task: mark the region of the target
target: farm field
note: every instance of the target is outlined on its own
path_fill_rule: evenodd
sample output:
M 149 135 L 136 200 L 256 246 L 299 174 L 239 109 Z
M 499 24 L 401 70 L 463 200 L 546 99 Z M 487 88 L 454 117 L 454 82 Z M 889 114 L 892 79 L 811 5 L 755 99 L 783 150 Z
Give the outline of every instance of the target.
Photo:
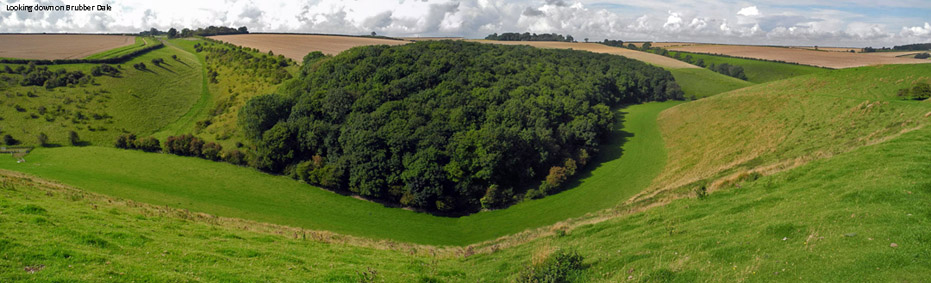
M 299 62 L 309 53 L 315 51 L 319 51 L 325 54 L 333 55 L 353 47 L 359 46 L 388 44 L 389 45 L 398 45 L 408 43 L 404 41 L 388 39 L 362 37 L 327 35 L 281 34 L 237 34 L 235 35 L 225 35 L 213 36 L 207 37 L 214 39 L 234 44 L 257 49 L 263 52 L 273 51 L 276 54 L 280 54 Z
M 668 69 L 673 75 L 689 99 L 698 99 L 754 85 L 752 82 L 745 81 L 720 74 L 710 70 L 702 68 L 682 68 L 678 69 Z
M 763 83 L 781 80 L 793 77 L 817 73 L 823 73 L 829 71 L 828 69 L 802 65 L 772 62 L 759 60 L 737 58 L 696 53 L 677 52 L 671 52 L 671 54 L 680 53 L 681 57 L 691 56 L 693 60 L 702 59 L 706 65 L 714 64 L 719 65 L 725 63 L 742 67 L 749 83 Z
M 70 34 L 0 34 L 0 58 L 44 59 L 48 60 L 61 59 L 79 59 L 109 50 L 135 44 L 135 36 Z
M 672 51 L 681 51 L 693 53 L 720 54 L 729 56 L 789 62 L 807 65 L 839 69 L 873 65 L 892 64 L 920 64 L 929 62 L 924 60 L 891 57 L 878 54 L 883 52 L 866 53 L 823 52 L 803 49 L 793 48 L 758 46 L 724 45 L 697 44 L 695 45 L 676 46 L 664 47 Z

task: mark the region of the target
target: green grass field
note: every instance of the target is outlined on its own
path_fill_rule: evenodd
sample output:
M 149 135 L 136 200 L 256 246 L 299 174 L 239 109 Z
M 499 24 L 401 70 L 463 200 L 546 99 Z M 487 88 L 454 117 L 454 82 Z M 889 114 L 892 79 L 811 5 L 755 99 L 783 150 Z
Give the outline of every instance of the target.
M 902 100 L 896 97 L 897 90 L 919 82 L 931 82 L 931 70 L 920 65 L 888 65 L 839 70 L 763 84 L 680 105 L 661 113 L 659 123 L 668 151 L 667 167 L 654 183 L 655 188 L 690 188 L 704 183 L 725 182 L 736 174 L 759 172 L 765 173 L 782 170 L 852 150 L 862 146 L 881 142 L 895 136 L 924 126 L 931 122 L 928 114 L 931 108 L 927 102 Z
M 467 249 L 447 250 L 382 243 L 379 249 L 341 241 L 325 236 L 303 236 L 303 233 L 246 222 L 227 222 L 186 212 L 109 199 L 82 192 L 38 184 L 33 180 L 0 175 L 0 268 L 0 278 L 10 280 L 71 281 L 113 281 L 136 280 L 171 281 L 292 281 L 359 282 L 363 271 L 374 275 L 376 281 L 467 282 L 509 281 L 535 259 L 542 258 L 555 249 L 574 249 L 585 257 L 583 269 L 570 278 L 582 282 L 807 281 L 881 281 L 920 282 L 931 270 L 931 209 L 926 205 L 931 199 L 931 169 L 926 165 L 931 156 L 931 131 L 925 127 L 885 142 L 810 163 L 798 168 L 720 190 L 704 198 L 682 199 L 642 212 L 621 215 L 607 221 L 582 226 L 506 248 L 479 249 L 471 256 Z
M 829 69 L 821 68 L 810 66 L 755 60 L 712 55 L 682 52 L 670 52 L 670 56 L 676 53 L 680 53 L 683 58 L 687 55 L 691 55 L 693 60 L 702 59 L 706 65 L 714 64 L 719 65 L 725 63 L 743 67 L 748 81 L 754 83 L 763 83 L 781 80 L 802 75 L 824 73 L 830 71 Z
M 607 144 L 593 170 L 568 191 L 539 200 L 527 201 L 504 210 L 485 212 L 459 218 L 446 218 L 394 208 L 335 194 L 300 183 L 287 177 L 270 176 L 251 169 L 199 159 L 98 147 L 35 149 L 27 158 L 27 163 L 19 164 L 11 158 L 0 158 L 0 168 L 23 172 L 73 185 L 89 191 L 156 204 L 231 217 L 236 217 L 311 229 L 327 230 L 354 235 L 430 244 L 455 245 L 468 244 L 554 223 L 569 218 L 615 206 L 646 187 L 650 181 L 662 168 L 665 156 L 655 122 L 657 113 L 677 103 L 667 102 L 631 106 L 618 111 L 624 113 L 623 123 L 612 142 Z
M 689 98 L 698 99 L 746 87 L 753 85 L 753 83 L 734 78 L 720 74 L 707 69 L 695 68 L 689 69 L 668 69 L 673 75 L 679 85 Z
M 60 87 L 49 90 L 38 86 L 21 86 L 16 82 L 0 82 L 0 117 L 3 123 L 2 131 L 21 141 L 22 145 L 33 146 L 38 144 L 36 137 L 39 133 L 47 133 L 51 144 L 68 144 L 67 134 L 71 130 L 75 130 L 81 139 L 95 145 L 111 145 L 117 136 L 125 131 L 139 135 L 149 135 L 164 127 L 185 114 L 201 97 L 202 80 L 191 80 L 202 74 L 202 65 L 193 54 L 174 48 L 167 47 L 151 51 L 120 65 L 122 71 L 119 77 L 102 76 L 93 78 L 97 84 L 71 87 Z M 66 64 L 49 66 L 50 70 L 65 69 L 69 71 L 80 70 L 88 74 L 95 64 Z M 132 65 L 140 62 L 147 63 L 148 71 L 135 70 Z M 163 58 L 166 63 L 160 68 L 150 62 L 155 58 Z M 15 79 L 16 75 L 3 74 L 2 77 Z M 171 59 L 171 55 L 176 55 L 181 61 Z

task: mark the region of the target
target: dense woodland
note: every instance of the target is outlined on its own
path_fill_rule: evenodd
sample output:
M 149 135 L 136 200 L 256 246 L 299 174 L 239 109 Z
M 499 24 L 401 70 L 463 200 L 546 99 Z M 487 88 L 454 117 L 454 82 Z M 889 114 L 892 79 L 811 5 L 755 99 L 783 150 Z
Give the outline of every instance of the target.
M 894 46 L 893 48 L 894 50 L 909 51 L 920 51 L 931 50 L 931 43 L 924 43 L 920 44 L 911 44 L 899 46 Z
M 560 34 L 550 33 L 539 34 L 526 32 L 524 33 L 504 33 L 500 34 L 500 35 L 496 33 L 489 35 L 484 39 L 488 40 L 509 41 L 552 41 L 573 42 L 574 38 L 570 35 L 565 36 Z
M 397 46 L 356 47 L 331 58 L 314 52 L 306 57 L 300 76 L 288 83 L 282 93 L 255 97 L 240 111 L 240 123 L 247 136 L 256 145 L 254 166 L 270 172 L 287 174 L 329 189 L 352 192 L 368 198 L 440 213 L 459 214 L 506 206 L 524 197 L 534 198 L 559 191 L 561 184 L 587 163 L 611 131 L 616 119 L 611 108 L 622 104 L 682 98 L 682 92 L 670 73 L 660 68 L 619 56 L 577 51 L 474 43 L 459 41 L 430 41 Z

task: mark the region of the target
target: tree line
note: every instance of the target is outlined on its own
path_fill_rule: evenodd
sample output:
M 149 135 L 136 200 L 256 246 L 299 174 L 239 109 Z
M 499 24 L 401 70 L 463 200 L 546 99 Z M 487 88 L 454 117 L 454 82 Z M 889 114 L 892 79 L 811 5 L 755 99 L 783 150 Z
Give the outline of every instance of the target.
M 574 38 L 570 35 L 565 36 L 560 34 L 552 33 L 547 33 L 539 34 L 526 32 L 524 33 L 504 33 L 500 34 L 500 35 L 496 33 L 486 36 L 485 40 L 512 41 L 553 41 L 570 42 L 574 42 Z
M 256 147 L 251 165 L 268 172 L 284 174 L 333 190 L 351 192 L 367 198 L 438 213 L 459 214 L 504 207 L 526 197 L 534 198 L 557 192 L 565 182 L 584 167 L 611 132 L 616 121 L 612 108 L 622 104 L 682 98 L 683 94 L 670 73 L 660 68 L 619 56 L 578 51 L 473 43 L 461 41 L 429 41 L 397 46 L 356 47 L 331 58 L 315 52 L 307 56 L 299 76 L 285 85 L 281 93 L 254 97 L 240 111 L 240 126 Z
M 922 51 L 931 50 L 931 43 L 923 43 L 919 44 L 911 44 L 898 46 L 894 46 L 893 48 L 894 50 L 911 51 Z
M 15 69 L 5 65 L 4 68 L 0 69 L 0 73 L 20 75 L 21 79 L 19 80 L 20 86 L 42 86 L 49 90 L 57 87 L 68 86 L 83 85 L 92 82 L 92 78 L 81 71 L 67 71 L 66 69 L 50 70 L 44 66 L 38 66 L 34 63 L 31 63 L 26 66 L 19 66 Z
M 181 38 L 199 36 L 208 36 L 232 34 L 249 34 L 248 27 L 244 26 L 238 28 L 219 26 L 207 26 L 209 27 L 193 29 L 185 28 L 179 31 L 173 27 L 166 31 L 161 31 L 155 28 L 152 28 L 147 31 L 143 31 L 138 34 L 141 36 L 152 36 L 165 35 L 169 38 Z

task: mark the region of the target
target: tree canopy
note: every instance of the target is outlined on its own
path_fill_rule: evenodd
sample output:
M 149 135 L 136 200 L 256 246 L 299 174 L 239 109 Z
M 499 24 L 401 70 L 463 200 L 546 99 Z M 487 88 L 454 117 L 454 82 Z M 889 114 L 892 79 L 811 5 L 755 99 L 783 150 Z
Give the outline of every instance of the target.
M 547 33 L 539 34 L 526 32 L 524 33 L 505 33 L 499 34 L 495 33 L 487 36 L 485 39 L 488 40 L 511 41 L 554 41 L 573 42 L 574 38 L 570 35 L 565 36 L 560 34 L 552 33 Z
M 287 174 L 333 190 L 350 191 L 367 198 L 437 212 L 462 214 L 511 204 L 528 191 L 536 195 L 549 193 L 588 160 L 611 130 L 616 119 L 610 108 L 621 104 L 682 98 L 682 93 L 669 71 L 619 56 L 579 51 L 485 44 L 457 41 L 429 41 L 397 46 L 370 46 L 353 48 L 334 57 L 308 56 L 299 76 L 284 87 L 282 93 L 256 97 L 250 100 L 240 112 L 240 125 L 256 146 L 255 166 L 267 171 Z

